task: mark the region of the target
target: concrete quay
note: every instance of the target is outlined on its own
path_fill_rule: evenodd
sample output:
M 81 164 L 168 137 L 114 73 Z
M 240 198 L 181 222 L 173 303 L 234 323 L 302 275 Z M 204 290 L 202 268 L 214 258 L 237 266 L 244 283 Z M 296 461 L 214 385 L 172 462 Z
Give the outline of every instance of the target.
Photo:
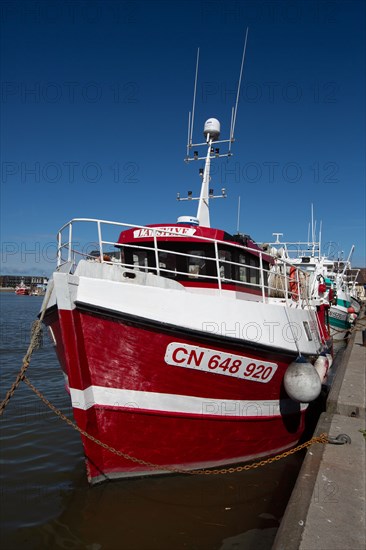
M 315 444 L 308 449 L 307 453 L 271 550 L 366 550 L 366 540 L 365 502 L 366 494 L 365 476 L 366 468 L 365 443 L 365 422 L 366 412 L 365 399 L 366 347 L 362 347 L 362 331 L 358 330 L 352 334 L 339 366 L 328 397 L 326 411 L 321 414 L 314 435 L 319 435 L 325 431 L 331 438 L 343 433 L 350 436 L 352 444 L 336 445 L 328 445 Z M 365 328 L 366 320 L 364 316 L 361 328 Z

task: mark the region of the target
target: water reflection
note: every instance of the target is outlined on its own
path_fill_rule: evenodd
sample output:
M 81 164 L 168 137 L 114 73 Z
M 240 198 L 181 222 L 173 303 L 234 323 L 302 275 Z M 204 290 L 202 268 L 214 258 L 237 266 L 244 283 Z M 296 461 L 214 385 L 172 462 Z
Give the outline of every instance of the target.
M 72 490 L 65 491 L 62 496 L 62 511 L 59 517 L 35 529 L 23 529 L 20 534 L 22 541 L 31 536 L 41 547 L 64 548 L 150 550 L 193 549 L 222 549 L 237 548 L 238 542 L 246 542 L 246 548 L 270 548 L 300 467 L 301 457 L 298 455 L 260 469 L 228 475 L 178 476 L 169 476 L 113 482 L 89 488 L 80 479 L 74 479 L 75 485 Z

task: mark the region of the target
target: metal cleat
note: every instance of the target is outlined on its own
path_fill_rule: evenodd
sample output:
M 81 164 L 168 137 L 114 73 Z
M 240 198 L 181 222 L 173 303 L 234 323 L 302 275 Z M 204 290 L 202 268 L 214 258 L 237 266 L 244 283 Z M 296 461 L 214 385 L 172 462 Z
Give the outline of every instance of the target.
M 328 443 L 331 444 L 340 445 L 347 444 L 351 444 L 351 438 L 346 434 L 340 434 L 335 437 L 332 437 L 328 436 Z

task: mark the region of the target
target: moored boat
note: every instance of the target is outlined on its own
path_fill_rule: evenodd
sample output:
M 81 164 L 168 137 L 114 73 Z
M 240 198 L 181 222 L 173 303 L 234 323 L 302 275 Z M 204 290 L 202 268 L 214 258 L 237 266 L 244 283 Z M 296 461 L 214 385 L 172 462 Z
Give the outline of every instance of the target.
M 350 268 L 347 272 L 348 286 L 350 295 L 351 307 L 353 307 L 355 314 L 357 315 L 360 313 L 361 305 L 356 289 L 357 279 L 361 269 Z
M 350 262 L 354 249 L 353 245 L 346 262 L 334 261 L 333 270 L 329 270 L 328 277 L 326 283 L 328 287 L 333 286 L 335 294 L 335 299 L 330 309 L 329 316 L 331 331 L 332 336 L 334 340 L 343 340 L 347 335 L 354 323 L 360 310 L 360 307 L 356 300 L 352 300 L 349 276 L 348 274 L 352 268 Z
M 23 279 L 20 283 L 15 289 L 15 294 L 20 295 L 29 295 L 30 291 L 30 287 L 26 286 Z
M 321 253 L 321 228 L 319 234 L 319 240 L 316 239 L 316 223 L 314 224 L 312 205 L 311 210 L 311 226 L 309 223 L 309 230 L 308 241 L 281 242 L 280 238 L 284 235 L 280 233 L 273 233 L 277 240 L 272 243 L 265 243 L 262 247 L 275 257 L 285 259 L 293 265 L 301 268 L 309 279 L 311 290 L 310 302 L 317 307 L 318 313 L 324 316 L 328 332 L 333 340 L 343 340 L 353 325 L 360 310 L 360 305 L 355 296 L 355 283 L 359 270 L 352 270 L 350 262 L 353 253 L 354 245 L 351 249 L 347 261 L 343 262 L 329 258 Z
M 204 130 L 205 142 L 187 147 L 206 147 L 206 154 L 202 158 L 195 152 L 187 160 L 204 160 L 197 216 L 181 216 L 177 222 L 142 226 L 96 219 L 75 218 L 63 226 L 58 234 L 58 263 L 44 299 L 44 321 L 50 330 L 70 395 L 75 420 L 80 428 L 118 452 L 113 452 L 82 435 L 89 482 L 94 483 L 107 479 L 140 476 L 233 464 L 284 451 L 297 443 L 303 431 L 307 404 L 319 395 L 328 360 L 325 355 L 328 336 L 325 320 L 309 302 L 310 289 L 308 280 L 285 259 L 276 259 L 261 249 L 249 235 L 235 234 L 211 227 L 209 209 L 213 193 L 209 187 L 211 161 L 230 154 L 233 132 L 228 140 L 220 140 L 220 123 L 215 119 L 207 119 Z M 88 225 L 94 231 L 98 245 L 96 254 L 88 255 L 76 247 L 79 225 Z M 229 144 L 229 153 L 222 154 L 217 147 L 219 143 Z M 315 362 L 323 352 L 322 367 Z

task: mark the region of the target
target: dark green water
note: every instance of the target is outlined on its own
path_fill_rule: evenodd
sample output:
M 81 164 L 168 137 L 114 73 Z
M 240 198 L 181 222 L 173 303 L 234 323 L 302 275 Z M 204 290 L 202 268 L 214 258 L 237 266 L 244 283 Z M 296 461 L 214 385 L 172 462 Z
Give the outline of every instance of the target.
M 0 420 L 1 438 L 0 472 L 1 488 L 1 520 L 0 545 L 3 550 L 49 548 L 102 550 L 205 550 L 270 549 L 300 468 L 304 455 L 298 454 L 257 470 L 222 476 L 168 476 L 113 482 L 90 488 L 86 480 L 81 442 L 78 434 L 54 415 L 23 382 L 11 400 Z M 28 345 L 30 327 L 41 306 L 42 298 L 0 293 L 1 315 L 0 331 L 1 337 L 1 400 L 15 378 Z M 71 408 L 53 347 L 45 334 L 43 347 L 34 353 L 27 375 L 49 400 L 71 417 Z

